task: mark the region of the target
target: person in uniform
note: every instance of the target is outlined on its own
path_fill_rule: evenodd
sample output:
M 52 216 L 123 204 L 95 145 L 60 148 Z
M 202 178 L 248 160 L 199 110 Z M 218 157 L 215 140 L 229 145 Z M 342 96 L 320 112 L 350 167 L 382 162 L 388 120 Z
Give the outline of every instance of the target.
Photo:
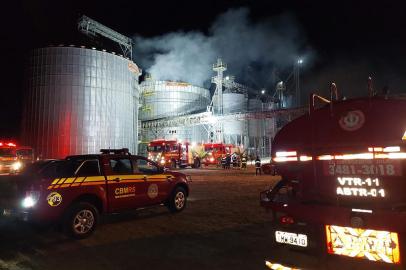
M 258 172 L 261 176 L 262 175 L 261 168 L 261 161 L 258 155 L 255 160 L 255 163 L 256 173 L 254 174 L 258 175 Z
M 231 158 L 230 154 L 227 154 L 226 159 L 226 169 L 230 169 L 231 162 Z
M 241 169 L 242 169 L 246 170 L 247 168 L 247 156 L 244 154 L 241 159 Z
M 232 156 L 232 160 L 233 168 L 237 167 L 237 155 L 235 152 Z
M 221 159 L 221 164 L 223 169 L 226 169 L 226 156 L 223 156 Z

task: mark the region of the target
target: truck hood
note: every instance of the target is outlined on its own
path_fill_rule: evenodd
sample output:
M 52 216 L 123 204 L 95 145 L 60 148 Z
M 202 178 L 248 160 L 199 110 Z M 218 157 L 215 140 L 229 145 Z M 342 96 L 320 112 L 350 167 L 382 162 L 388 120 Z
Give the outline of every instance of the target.
M 175 171 L 171 171 L 169 170 L 164 173 L 166 174 L 171 174 L 175 177 L 179 179 L 182 179 L 187 182 L 191 182 L 191 179 L 189 175 L 189 178 L 186 174 L 179 172 Z
M 28 175 L 0 175 L 0 198 L 9 198 L 24 195 L 27 190 L 34 189 L 40 189 L 41 184 L 43 181 L 38 176 Z

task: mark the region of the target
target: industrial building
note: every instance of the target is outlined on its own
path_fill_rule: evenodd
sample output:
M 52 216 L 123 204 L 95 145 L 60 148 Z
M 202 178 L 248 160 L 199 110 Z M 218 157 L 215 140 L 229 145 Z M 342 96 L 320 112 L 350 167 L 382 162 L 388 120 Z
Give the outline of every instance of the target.
M 227 66 L 219 59 L 213 66 L 213 71 L 217 73 L 211 80 L 217 87 L 211 96 L 209 89 L 183 82 L 155 80 L 148 76 L 139 84 L 139 77 L 142 72 L 132 60 L 132 40 L 83 15 L 78 24 L 79 30 L 87 35 L 107 37 L 121 46 L 123 55 L 92 48 L 59 45 L 33 50 L 28 62 L 25 104 L 23 119 L 22 140 L 24 144 L 32 146 L 41 158 L 61 158 L 68 155 L 94 153 L 103 148 L 129 148 L 130 152 L 144 154 L 145 146 L 149 141 L 156 139 L 176 139 L 193 143 L 214 142 L 229 143 L 240 146 L 255 155 L 269 156 L 273 137 L 282 124 L 303 112 L 303 110 L 283 110 L 284 90 L 283 84 L 277 84 L 277 99 L 260 99 L 257 91 L 238 83 L 230 76 L 224 76 Z

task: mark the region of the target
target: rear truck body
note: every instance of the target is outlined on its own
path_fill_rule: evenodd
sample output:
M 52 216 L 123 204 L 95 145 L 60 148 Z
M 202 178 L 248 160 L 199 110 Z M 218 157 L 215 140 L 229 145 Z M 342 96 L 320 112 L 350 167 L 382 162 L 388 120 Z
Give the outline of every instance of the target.
M 15 218 L 36 223 L 57 223 L 67 226 L 67 231 L 73 236 L 79 238 L 87 237 L 94 229 L 100 214 L 106 214 L 164 204 L 173 212 L 180 212 L 186 205 L 186 199 L 189 193 L 189 177 L 181 173 L 166 171 L 159 165 L 143 157 L 126 154 L 112 150 L 105 150 L 101 155 L 90 155 L 70 156 L 63 160 L 38 161 L 30 166 L 19 175 L 0 176 L 0 215 L 4 218 Z M 75 216 L 76 211 L 81 214 L 93 217 L 86 220 L 92 220 L 91 224 L 78 214 Z M 72 224 L 74 217 L 78 224 Z M 74 231 L 78 228 L 85 231 Z M 85 220 L 78 223 L 81 218 Z
M 342 101 L 326 100 L 329 104 L 318 109 L 313 108 L 316 95 L 311 95 L 309 113 L 287 124 L 276 136 L 273 143 L 272 154 L 273 163 L 282 180 L 274 187 L 261 193 L 261 204 L 270 214 L 272 222 L 273 242 L 283 248 L 294 249 L 313 255 L 317 260 L 319 269 L 372 269 L 405 269 L 406 263 L 406 136 L 406 100 L 377 97 L 358 98 Z M 289 258 L 281 258 L 290 265 L 295 255 Z

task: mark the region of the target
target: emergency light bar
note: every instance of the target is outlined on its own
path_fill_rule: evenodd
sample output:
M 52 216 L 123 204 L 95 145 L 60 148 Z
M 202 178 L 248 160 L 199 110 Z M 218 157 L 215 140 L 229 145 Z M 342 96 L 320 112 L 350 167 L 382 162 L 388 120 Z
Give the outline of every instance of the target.
M 11 142 L 6 143 L 4 142 L 0 142 L 0 146 L 3 146 L 16 147 L 16 144 Z
M 369 152 L 361 153 L 342 154 L 336 155 L 327 154 L 323 155 L 317 156 L 316 160 L 356 160 L 379 159 L 406 159 L 406 152 L 400 152 L 400 146 L 390 146 L 388 147 L 368 147 Z M 273 161 L 278 162 L 295 161 L 299 161 L 304 162 L 313 160 L 313 156 L 301 155 L 298 157 L 296 151 L 283 151 L 279 152 L 276 152 Z

